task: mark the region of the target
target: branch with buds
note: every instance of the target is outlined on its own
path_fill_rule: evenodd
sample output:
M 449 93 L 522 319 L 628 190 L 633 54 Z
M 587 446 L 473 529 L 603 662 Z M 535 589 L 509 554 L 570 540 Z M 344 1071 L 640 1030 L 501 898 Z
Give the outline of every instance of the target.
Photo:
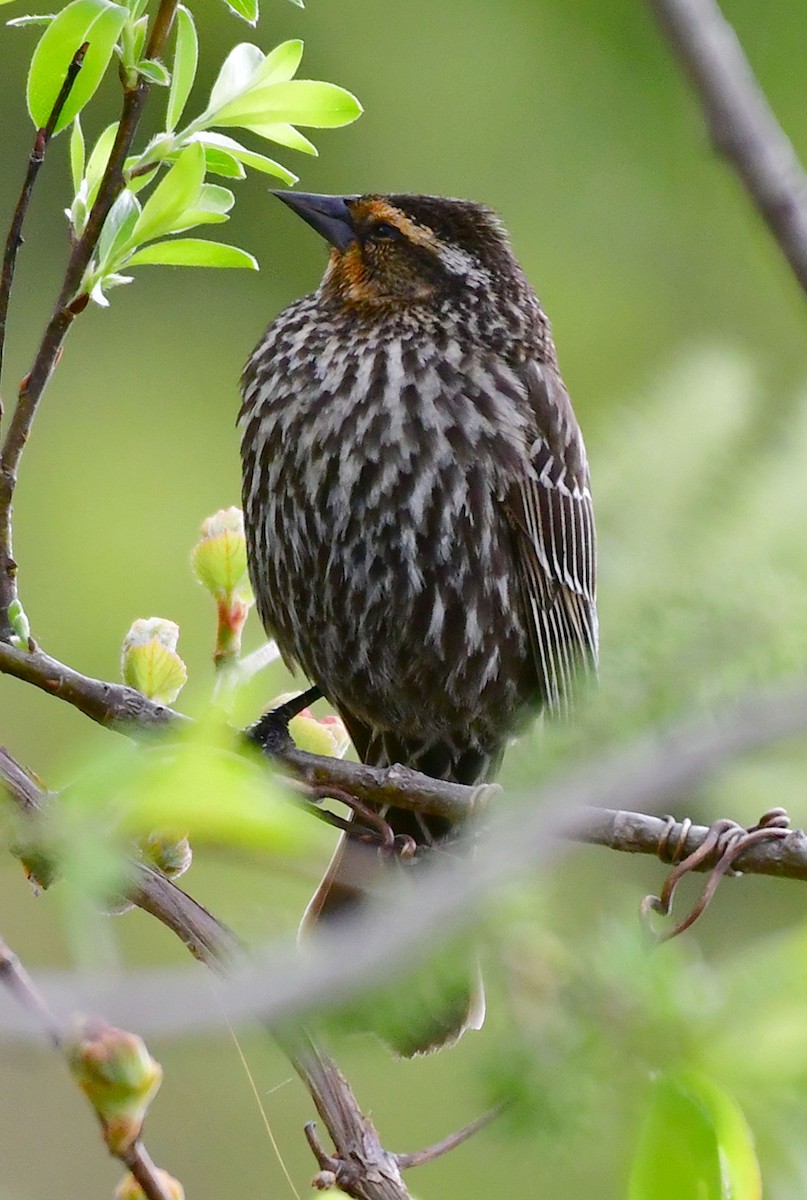
M 89 1101 L 100 1123 L 103 1139 L 110 1153 L 129 1170 L 116 1191 L 116 1200 L 185 1200 L 180 1182 L 153 1163 L 142 1141 L 142 1134 L 145 1117 L 162 1081 L 162 1068 L 150 1055 L 141 1038 L 97 1020 L 63 1023 L 53 1013 L 16 956 L 0 938 L 0 984 L 34 1020 L 54 1046 L 64 1054 L 73 1079 Z

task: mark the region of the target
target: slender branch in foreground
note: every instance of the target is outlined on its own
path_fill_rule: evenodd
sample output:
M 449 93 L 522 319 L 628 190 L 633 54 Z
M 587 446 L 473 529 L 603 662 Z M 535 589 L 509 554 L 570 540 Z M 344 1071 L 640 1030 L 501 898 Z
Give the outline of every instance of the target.
M 317 1158 L 321 1171 L 326 1161 L 332 1184 L 337 1184 L 358 1200 L 411 1200 L 400 1171 L 429 1161 L 464 1141 L 496 1115 L 492 1112 L 427 1150 L 400 1156 L 384 1149 L 374 1125 L 362 1111 L 348 1083 L 338 1067 L 305 1033 L 284 1031 L 275 1035 L 310 1093 L 336 1147 L 334 1155 L 326 1155 L 307 1131 L 310 1143 L 318 1146 Z M 186 894 L 155 870 L 132 862 L 134 878 L 126 893 L 128 899 L 173 931 L 194 955 L 221 976 L 231 967 L 240 947 L 231 931 Z M 0 748 L 0 781 L 27 819 L 35 818 L 55 796 L 45 791 L 8 753 Z M 128 1165 L 138 1179 L 134 1165 Z
M 59 359 L 64 341 L 75 317 L 85 308 L 88 298 L 78 294 L 85 272 L 95 250 L 106 217 L 125 184 L 123 169 L 138 127 L 150 85 L 143 76 L 138 76 L 134 87 L 125 88 L 120 122 L 110 156 L 83 234 L 73 247 L 57 302 L 39 345 L 30 371 L 21 384 L 16 404 L 0 452 L 0 640 L 8 640 L 14 632 L 8 617 L 9 606 L 17 597 L 16 568 L 13 555 L 12 510 L 19 465 L 43 393 Z M 147 58 L 159 58 L 163 51 L 179 0 L 160 0 L 146 51 Z
M 41 1028 L 55 1048 L 69 1055 L 68 1046 L 69 1036 L 64 1026 L 49 1007 L 20 962 L 4 941 L 0 938 L 0 984 Z M 158 1171 L 141 1141 L 139 1134 L 142 1117 L 137 1118 L 137 1135 L 125 1145 L 120 1137 L 108 1136 L 103 1104 L 99 1106 L 90 1096 L 105 1132 L 105 1141 L 111 1154 L 124 1164 L 137 1180 L 147 1200 L 171 1200 L 171 1196 L 162 1181 Z
M 807 292 L 807 177 L 790 142 L 783 131 L 753 73 L 735 32 L 724 18 L 715 0 L 648 0 L 651 7 L 697 93 L 715 146 L 732 164 L 791 267 L 803 291 Z
M 63 83 L 45 126 L 37 131 L 29 159 L 24 182 L 14 212 L 11 225 L 5 246 L 0 284 L 0 378 L 2 375 L 8 310 L 18 250 L 22 244 L 22 230 L 38 173 L 44 161 L 45 153 L 56 125 L 82 66 L 89 44 L 85 42 L 77 50 L 69 66 Z M 3 411 L 0 399 L 0 418 Z
M 398 1165 L 403 1169 L 408 1169 L 434 1161 L 466 1141 L 476 1133 L 485 1127 L 502 1113 L 502 1105 L 496 1105 L 459 1130 L 451 1134 L 429 1147 L 417 1152 L 397 1155 Z

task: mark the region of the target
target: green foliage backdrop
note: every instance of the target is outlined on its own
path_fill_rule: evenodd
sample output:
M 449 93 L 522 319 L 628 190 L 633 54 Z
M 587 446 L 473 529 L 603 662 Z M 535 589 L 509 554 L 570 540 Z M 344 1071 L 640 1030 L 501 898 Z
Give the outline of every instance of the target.
M 640 0 L 488 0 L 368 4 L 363 0 L 309 0 L 306 10 L 267 0 L 256 40 L 266 48 L 288 37 L 306 40 L 306 76 L 337 81 L 360 97 L 366 114 L 348 129 L 317 135 L 320 159 L 285 154 L 305 191 L 430 191 L 483 199 L 499 210 L 555 327 L 562 367 L 587 437 L 601 513 L 603 685 L 574 749 L 710 702 L 741 685 L 795 671 L 805 660 L 805 381 L 807 373 L 804 300 L 734 179 L 709 149 L 697 110 Z M 324 250 L 265 190 L 270 180 L 254 174 L 242 183 L 226 238 L 258 257 L 260 274 L 152 269 L 78 321 L 36 423 L 17 494 L 16 541 L 24 601 L 35 635 L 52 653 L 94 676 L 116 677 L 122 638 L 134 618 L 156 614 L 178 620 L 191 680 L 182 703 L 203 702 L 212 686 L 210 605 L 187 567 L 201 518 L 238 500 L 237 381 L 242 363 L 271 315 L 319 280 Z M 580 1111 L 574 1137 L 562 1112 L 565 1081 L 578 1079 L 559 1051 L 535 1056 L 541 1132 L 520 1140 L 492 1130 L 411 1179 L 422 1197 L 482 1195 L 622 1196 L 647 1094 L 639 1077 L 620 1077 L 609 1112 Z M 264 1133 L 234 1047 L 226 1040 L 153 1047 L 169 1076 L 149 1126 L 151 1151 L 198 1197 L 286 1194 L 287 1186 Z M 0 1109 L 0 1200 L 109 1194 L 119 1171 L 101 1160 L 91 1119 L 45 1052 L 4 1056 Z M 406 1150 L 434 1140 L 481 1110 L 505 1018 L 494 1013 L 489 1029 L 435 1060 L 392 1065 L 380 1046 L 348 1038 L 340 1048 L 349 1076 L 391 1145 Z M 640 896 L 657 886 L 661 869 L 588 850 L 540 896 L 522 896 L 494 922 L 510 922 L 515 954 L 538 972 L 577 953 L 588 964 L 604 916 L 631 922 Z M 14 862 L 0 863 L 4 937 L 27 946 L 27 962 L 181 960 L 181 950 L 137 913 L 115 923 L 120 949 L 68 891 L 30 900 Z M 70 202 L 66 136 L 50 150 L 31 212 L 11 317 L 7 381 L 25 372 L 62 276 L 63 208 Z M 201 854 L 187 884 L 211 908 L 254 939 L 293 927 L 330 841 L 323 832 L 306 860 L 274 877 L 260 864 Z M 807 21 L 800 0 L 778 0 L 761 24 L 756 0 L 727 0 L 724 6 L 796 147 L 807 157 L 807 113 L 802 102 Z M 76 713 L 10 679 L 0 677 L 0 741 L 56 787 L 110 739 Z M 750 881 L 725 889 L 694 942 L 708 958 L 737 959 L 751 940 L 796 923 L 803 902 L 797 885 Z M 30 146 L 23 71 L 35 30 L 0 30 L 0 211 L 10 213 Z M 754 819 L 769 803 L 785 802 L 799 824 L 801 762 L 794 753 L 754 763 L 687 804 L 687 812 Z M 264 1037 L 247 1032 L 243 1042 L 283 1155 L 298 1182 L 313 1169 L 300 1132 L 310 1104 Z M 797 1194 L 807 1157 L 794 1149 L 791 1162 L 753 1104 L 756 1076 L 738 1071 L 726 1082 L 749 1107 L 776 1200 Z M 208 1 L 194 7 L 207 49 L 193 94 L 200 108 L 225 49 L 246 36 L 243 24 Z M 633 969 L 632 951 L 616 933 L 603 941 L 602 1009 Z M 541 766 L 542 740 L 537 734 L 513 750 L 507 778 L 522 788 Z M 804 954 L 797 942 L 757 950 L 760 974 L 770 979 Z M 245 721 L 287 683 L 278 669 L 241 698 Z M 110 80 L 84 126 L 92 137 L 112 118 L 117 96 Z M 536 1045 L 567 1046 L 569 1030 L 549 1029 L 534 1015 Z M 655 1031 L 662 1038 L 687 1037 L 686 1005 Z M 574 971 L 558 968 L 551 983 L 581 1000 Z M 805 1101 L 804 1079 L 781 1068 L 781 1087 Z M 536 944 L 535 910 L 554 932 L 551 948 Z M 642 1054 L 615 1022 L 615 1045 Z M 604 1053 L 592 1067 L 606 1076 L 613 1062 Z M 790 1057 L 806 1053 L 803 1031 Z

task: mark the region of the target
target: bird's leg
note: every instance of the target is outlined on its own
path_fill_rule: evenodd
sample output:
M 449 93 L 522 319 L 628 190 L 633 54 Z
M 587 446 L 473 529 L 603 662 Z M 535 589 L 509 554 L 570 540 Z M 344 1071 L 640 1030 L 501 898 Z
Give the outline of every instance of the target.
M 306 708 L 322 697 L 322 693 L 319 687 L 315 685 L 276 708 L 265 713 L 251 726 L 245 732 L 245 736 L 258 745 L 263 752 L 270 755 L 281 754 L 295 746 L 287 728 L 290 721 Z

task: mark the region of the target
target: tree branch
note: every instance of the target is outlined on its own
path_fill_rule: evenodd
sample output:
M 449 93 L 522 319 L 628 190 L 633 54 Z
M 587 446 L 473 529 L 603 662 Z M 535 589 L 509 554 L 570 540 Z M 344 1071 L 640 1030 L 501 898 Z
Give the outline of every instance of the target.
M 567 835 L 573 841 L 606 847 L 623 852 L 658 856 L 660 848 L 665 844 L 678 846 L 680 859 L 700 849 L 709 832 L 709 828 L 687 822 L 668 822 L 663 818 L 639 812 L 605 809 L 587 808 L 580 811 Z M 802 829 L 794 829 L 781 839 L 761 840 L 738 856 L 733 866 L 739 873 L 769 876 L 807 881 L 807 835 Z M 707 859 L 695 868 L 701 872 L 711 870 L 713 862 Z
M 17 957 L 2 939 L 0 939 L 0 983 L 41 1029 L 58 1051 L 67 1052 L 69 1039 L 63 1024 L 49 1007 Z M 106 1137 L 105 1112 L 91 1096 L 89 1097 L 105 1131 L 105 1141 L 111 1154 L 127 1167 L 139 1183 L 147 1200 L 172 1200 L 139 1136 L 139 1128 L 143 1123 L 140 1117 L 136 1135 L 129 1145 L 117 1144 L 121 1139 Z
M 37 131 L 30 155 L 23 185 L 14 212 L 11 225 L 5 246 L 0 284 L 0 378 L 2 375 L 8 310 L 18 251 L 22 243 L 22 230 L 38 173 L 44 161 L 45 153 L 55 127 L 81 68 L 89 45 L 86 41 L 77 50 L 68 68 L 65 78 L 46 125 Z M 2 401 L 0 397 L 0 419 L 3 414 Z
M 321 794 L 332 788 L 337 795 L 347 793 L 368 804 L 392 804 L 429 815 L 443 816 L 453 823 L 470 819 L 484 810 L 491 795 L 499 790 L 494 784 L 476 788 L 436 780 L 405 767 L 373 768 L 364 764 L 311 754 L 299 749 L 290 741 L 271 755 L 272 760 Z M 756 692 L 726 706 L 714 718 L 686 724 L 659 737 L 659 745 L 680 746 L 683 755 L 703 757 L 703 772 L 714 770 L 733 757 L 807 730 L 807 682 L 796 682 L 765 693 Z M 168 707 L 155 703 L 130 687 L 85 676 L 39 650 L 29 653 L 0 640 L 0 673 L 10 674 L 64 700 L 101 725 L 134 735 L 141 731 L 186 727 L 190 719 Z M 754 851 L 754 856 L 742 857 L 743 871 L 787 875 L 802 879 L 799 853 L 790 854 L 795 842 L 790 838 L 773 851 Z M 610 835 L 600 820 L 598 837 L 576 839 L 598 841 Z
M 557 855 L 561 837 L 617 845 L 617 831 L 622 828 L 626 850 L 655 850 L 664 823 L 615 811 L 592 813 L 592 809 L 668 808 L 686 793 L 739 756 L 807 729 L 807 689 L 803 684 L 755 695 L 725 708 L 719 718 L 683 725 L 664 735 L 642 740 L 545 785 L 529 804 L 507 809 L 476 842 L 472 871 L 463 856 L 434 855 L 435 862 L 418 868 L 417 888 L 408 886 L 407 872 L 375 902 L 330 929 L 310 933 L 303 948 L 273 945 L 229 973 L 218 998 L 234 1022 L 258 1018 L 277 1028 L 350 1000 L 365 988 L 415 969 L 433 953 L 438 941 L 446 941 L 472 922 L 483 903 Z M 200 1005 L 198 986 L 182 972 L 132 973 L 104 990 L 104 1005 L 121 1024 L 134 1024 L 150 1033 L 192 1032 L 218 1026 L 221 1010 Z M 753 846 L 737 861 L 740 869 L 805 879 L 807 846 L 803 833 L 794 830 L 773 847 Z M 82 1008 L 88 997 L 72 976 L 52 971 L 49 976 L 64 1008 Z M 685 842 L 689 853 L 706 832 L 692 828 Z M 0 1034 L 12 1030 L 0 1011 Z
M 28 683 L 66 702 L 99 724 L 133 734 L 172 724 L 180 728 L 189 719 L 166 706 L 153 702 L 134 689 L 124 685 L 104 681 L 85 676 L 38 649 L 31 651 L 21 649 L 0 639 L 0 673 L 8 674 Z
M 803 291 L 807 292 L 807 176 L 756 79 L 732 27 L 725 20 L 715 0 L 647 0 L 698 95 L 715 147 L 730 161 L 792 269 Z
M 13 501 L 20 461 L 42 396 L 60 356 L 63 344 L 74 318 L 86 307 L 87 296 L 77 295 L 108 213 L 125 184 L 123 168 L 137 130 L 150 86 L 144 77 L 138 76 L 134 87 L 125 88 L 121 118 L 111 153 L 83 234 L 73 247 L 57 302 L 39 345 L 30 371 L 21 384 L 16 405 L 0 451 L 0 640 L 6 641 L 15 633 L 8 617 L 9 607 L 17 597 L 16 568 L 13 555 Z M 160 0 L 146 51 L 148 58 L 161 57 L 179 0 Z

